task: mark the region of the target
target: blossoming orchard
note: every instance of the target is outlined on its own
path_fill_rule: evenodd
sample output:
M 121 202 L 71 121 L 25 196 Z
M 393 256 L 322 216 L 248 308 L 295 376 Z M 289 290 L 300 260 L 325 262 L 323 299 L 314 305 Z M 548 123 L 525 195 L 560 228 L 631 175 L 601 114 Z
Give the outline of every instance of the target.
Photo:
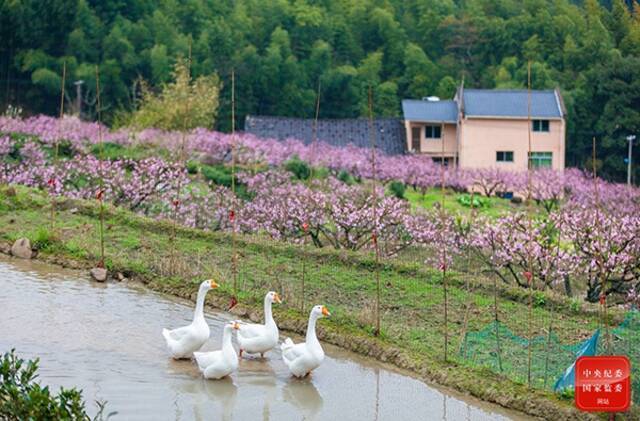
M 355 147 L 337 148 L 322 142 L 306 145 L 294 139 L 282 142 L 243 134 L 230 135 L 198 128 L 186 134 L 149 129 L 141 131 L 121 130 L 111 131 L 94 123 L 82 122 L 70 116 L 60 119 L 42 116 L 23 119 L 4 117 L 0 118 L 0 183 L 30 186 L 56 195 L 87 199 L 94 198 L 101 188 L 106 201 L 147 216 L 165 219 L 176 218 L 180 224 L 205 230 L 233 230 L 229 214 L 234 210 L 239 233 L 266 235 L 278 241 L 310 244 L 338 249 L 365 250 L 374 247 L 371 238 L 375 228 L 384 259 L 400 258 L 404 252 L 420 250 L 425 265 L 442 265 L 438 253 L 444 243 L 448 266 L 461 256 L 474 256 L 503 283 L 543 290 L 556 289 L 570 295 L 580 290 L 589 302 L 597 302 L 602 295 L 616 295 L 618 301 L 636 302 L 640 281 L 640 189 L 607 182 L 573 168 L 560 173 L 549 170 L 533 171 L 529 191 L 527 174 L 496 170 L 465 170 L 449 168 L 444 172 L 427 157 L 413 155 L 395 156 L 377 155 L 377 181 L 374 185 L 370 150 Z M 486 213 L 473 202 L 469 213 L 453 209 L 442 213 L 438 201 L 431 207 L 413 205 L 408 200 L 389 193 L 390 183 L 401 182 L 419 198 L 439 187 L 442 176 L 448 193 L 481 198 L 512 191 L 526 200 L 529 192 L 535 208 L 513 203 L 501 213 Z M 234 147 L 237 170 L 235 196 L 230 187 L 229 168 Z M 300 175 L 290 163 L 311 167 L 310 173 Z M 182 147 L 187 158 L 181 161 L 177 157 Z M 529 282 L 525 274 L 531 272 L 534 282 Z M 105 144 L 98 145 L 101 133 Z M 377 209 L 374 220 L 374 197 Z

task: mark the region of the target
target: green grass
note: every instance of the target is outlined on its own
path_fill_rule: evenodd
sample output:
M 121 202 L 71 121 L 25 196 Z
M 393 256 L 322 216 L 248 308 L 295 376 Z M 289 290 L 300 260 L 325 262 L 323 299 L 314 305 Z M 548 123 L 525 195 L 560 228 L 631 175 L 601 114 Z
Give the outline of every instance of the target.
M 409 187 L 403 196 L 410 202 L 413 209 L 420 208 L 431 209 L 435 206 L 439 206 L 442 201 L 442 194 L 440 189 L 436 188 L 429 189 L 425 195 Z M 523 209 L 522 205 L 512 204 L 509 200 L 496 197 L 482 197 L 488 205 L 476 208 L 477 215 L 484 215 L 492 217 L 498 217 L 514 210 Z M 464 194 L 457 193 L 447 189 L 444 198 L 444 207 L 448 212 L 466 215 L 470 214 L 472 209 L 470 206 L 465 206 L 459 202 L 458 198 Z
M 161 156 L 167 159 L 170 155 L 168 151 L 159 149 L 158 147 L 149 145 L 141 144 L 130 146 L 125 146 L 118 144 L 104 141 L 102 145 L 97 144 L 92 146 L 90 151 L 94 156 L 109 160 L 130 159 L 137 160 L 154 156 Z

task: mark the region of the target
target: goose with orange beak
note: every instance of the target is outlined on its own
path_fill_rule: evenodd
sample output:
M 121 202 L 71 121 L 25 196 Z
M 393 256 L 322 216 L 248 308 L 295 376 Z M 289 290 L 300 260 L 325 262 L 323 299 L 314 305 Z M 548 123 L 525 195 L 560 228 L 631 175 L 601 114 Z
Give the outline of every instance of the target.
M 283 359 L 292 374 L 297 377 L 305 377 L 313 370 L 320 366 L 324 359 L 324 352 L 318 339 L 316 333 L 316 322 L 318 319 L 331 316 L 328 310 L 324 305 L 316 305 L 311 309 L 306 335 L 306 341 L 302 343 L 296 344 L 288 337 L 281 346 Z
M 200 370 L 206 379 L 221 379 L 236 371 L 238 367 L 238 358 L 235 350 L 232 345 L 231 337 L 234 330 L 236 331 L 241 327 L 237 321 L 231 321 L 225 325 L 223 331 L 222 346 L 220 350 L 209 352 L 194 352 L 193 354 Z
M 200 285 L 196 301 L 196 306 L 192 323 L 186 326 L 171 330 L 163 329 L 162 332 L 169 350 L 174 359 L 180 359 L 191 358 L 194 352 L 201 348 L 204 343 L 209 339 L 210 331 L 209 327 L 205 320 L 203 311 L 205 296 L 210 289 L 214 289 L 219 286 L 213 279 L 203 281 Z
M 273 318 L 272 311 L 272 304 L 283 302 L 277 292 L 271 291 L 265 295 L 264 302 L 264 310 L 265 324 L 241 324 L 239 329 L 237 338 L 240 349 L 240 358 L 244 353 L 259 354 L 264 358 L 264 354 L 272 349 L 278 344 L 279 334 L 278 328 Z

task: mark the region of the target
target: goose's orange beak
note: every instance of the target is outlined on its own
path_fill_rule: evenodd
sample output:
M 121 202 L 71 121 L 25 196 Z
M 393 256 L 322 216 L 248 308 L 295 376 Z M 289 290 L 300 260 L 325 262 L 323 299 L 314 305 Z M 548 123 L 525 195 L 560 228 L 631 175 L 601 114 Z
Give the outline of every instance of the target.
M 210 286 L 213 290 L 214 289 L 218 287 L 219 285 L 212 279 L 209 280 Z
M 238 330 L 240 329 L 240 326 L 236 321 L 233 325 L 233 329 Z
M 323 306 L 322 308 L 322 312 L 323 316 L 328 317 L 330 316 L 330 312 L 328 310 L 326 306 Z
M 275 293 L 274 297 L 274 301 L 279 304 L 283 302 L 282 301 L 278 293 Z

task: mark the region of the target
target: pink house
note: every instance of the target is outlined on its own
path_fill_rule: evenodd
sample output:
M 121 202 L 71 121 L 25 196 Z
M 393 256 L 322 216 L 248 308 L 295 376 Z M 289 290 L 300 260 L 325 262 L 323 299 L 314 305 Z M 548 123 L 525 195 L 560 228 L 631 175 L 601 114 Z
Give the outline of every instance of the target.
M 516 171 L 526 170 L 529 160 L 534 168 L 547 167 L 559 170 L 564 170 L 566 113 L 559 90 L 534 91 L 520 90 L 494 90 L 466 89 L 460 87 L 453 100 L 441 100 L 436 97 L 429 97 L 422 100 L 402 100 L 406 138 L 406 147 L 409 152 L 427 154 L 437 161 L 450 165 L 458 165 L 463 168 L 499 168 Z M 529 140 L 531 144 L 529 155 Z

